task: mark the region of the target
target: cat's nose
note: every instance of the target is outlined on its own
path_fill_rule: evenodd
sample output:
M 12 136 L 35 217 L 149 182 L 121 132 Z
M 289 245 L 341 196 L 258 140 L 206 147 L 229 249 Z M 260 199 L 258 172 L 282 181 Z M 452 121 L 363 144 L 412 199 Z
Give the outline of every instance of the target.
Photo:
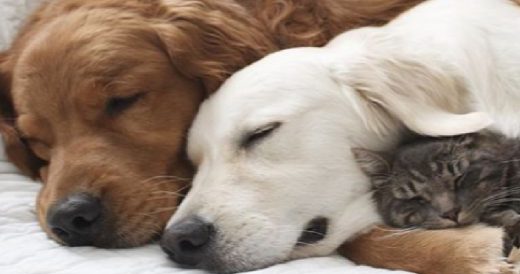
M 453 221 L 456 222 L 458 221 L 458 217 L 460 212 L 460 208 L 458 207 L 456 207 L 449 211 L 444 213 L 441 217 L 445 219 L 448 219 Z

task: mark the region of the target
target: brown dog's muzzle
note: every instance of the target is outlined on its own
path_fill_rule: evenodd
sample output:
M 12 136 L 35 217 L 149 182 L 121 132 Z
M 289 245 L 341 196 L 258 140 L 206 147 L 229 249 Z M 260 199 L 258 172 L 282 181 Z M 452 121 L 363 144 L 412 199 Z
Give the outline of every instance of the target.
M 178 180 L 168 176 L 168 163 L 171 162 L 164 153 L 142 150 L 138 160 L 132 155 L 133 149 L 126 149 L 120 146 L 115 149 L 114 145 L 105 145 L 101 142 L 96 143 L 91 140 L 83 140 L 73 145 L 56 151 L 49 167 L 49 173 L 38 199 L 38 212 L 41 225 L 50 236 L 61 243 L 70 246 L 126 247 L 141 245 L 150 241 L 161 232 L 178 203 L 178 192 L 182 185 Z

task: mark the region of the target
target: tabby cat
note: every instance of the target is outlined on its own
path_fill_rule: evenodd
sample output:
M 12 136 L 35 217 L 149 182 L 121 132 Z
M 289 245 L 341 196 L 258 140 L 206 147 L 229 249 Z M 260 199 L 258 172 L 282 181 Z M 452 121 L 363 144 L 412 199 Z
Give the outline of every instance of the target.
M 373 197 L 384 220 L 387 224 L 397 227 L 417 227 L 436 229 L 463 226 L 480 222 L 504 227 L 507 233 L 507 243 L 518 246 L 520 231 L 520 172 L 520 142 L 489 133 L 479 133 L 446 138 L 425 138 L 400 147 L 392 153 L 375 152 L 363 149 L 352 149 L 353 154 L 361 168 L 371 180 L 374 192 Z

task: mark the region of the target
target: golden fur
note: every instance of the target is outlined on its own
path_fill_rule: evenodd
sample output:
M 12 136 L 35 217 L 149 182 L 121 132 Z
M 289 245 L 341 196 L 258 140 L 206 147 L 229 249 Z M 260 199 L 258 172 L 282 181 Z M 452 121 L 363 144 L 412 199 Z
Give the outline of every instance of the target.
M 37 203 L 39 220 L 44 230 L 53 238 L 46 223 L 46 214 L 53 203 L 75 192 L 88 192 L 101 198 L 110 215 L 110 222 L 106 227 L 106 233 L 94 241 L 94 245 L 105 247 L 135 246 L 147 243 L 160 232 L 178 204 L 178 192 L 184 189 L 193 172 L 184 155 L 185 134 L 201 101 L 210 94 L 232 73 L 271 52 L 292 46 L 321 46 L 341 31 L 358 26 L 384 23 L 422 0 L 372 0 L 368 1 L 346 0 L 176 0 L 55 0 L 43 5 L 28 21 L 8 51 L 0 54 L 0 127 L 8 156 L 23 172 L 45 182 Z M 425 264 L 409 264 L 406 248 L 392 249 L 393 258 L 382 256 L 388 249 L 386 245 L 380 246 L 380 233 L 374 232 L 348 245 L 348 256 L 359 262 L 378 266 L 421 271 Z M 115 116 L 106 114 L 107 103 L 115 97 L 126 97 L 142 93 L 142 98 L 131 108 Z M 434 243 L 440 256 L 452 251 L 451 246 L 438 244 L 451 242 L 450 234 L 445 238 L 438 232 L 438 237 L 414 250 L 429 250 L 428 246 Z M 422 233 L 411 233 L 406 237 L 392 236 L 384 243 L 412 244 Z M 481 254 L 460 263 L 470 265 L 485 260 L 489 254 Z M 434 268 L 422 273 L 446 273 Z M 460 238 L 472 240 L 476 235 L 464 236 Z
M 481 226 L 467 228 L 439 230 L 424 230 L 408 231 L 385 227 L 377 227 L 369 233 L 360 236 L 352 242 L 340 247 L 339 253 L 359 263 L 390 269 L 403 269 L 420 274 L 487 274 L 491 273 L 514 274 L 516 270 L 502 258 L 502 240 L 503 233 L 501 229 Z

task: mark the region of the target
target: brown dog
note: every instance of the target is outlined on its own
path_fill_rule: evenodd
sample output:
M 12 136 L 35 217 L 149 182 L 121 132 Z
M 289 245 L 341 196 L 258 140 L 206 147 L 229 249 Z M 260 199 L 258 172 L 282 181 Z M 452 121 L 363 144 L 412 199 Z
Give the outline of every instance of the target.
M 38 216 L 43 229 L 53 238 L 66 245 L 93 245 L 103 247 L 124 247 L 144 244 L 158 235 L 178 204 L 179 191 L 185 188 L 193 171 L 184 157 L 185 133 L 201 101 L 210 94 L 230 75 L 237 70 L 275 50 L 295 46 L 321 46 L 339 32 L 357 26 L 383 23 L 422 0 L 322 0 L 166 0 L 162 1 L 130 0 L 55 0 L 47 3 L 34 14 L 15 40 L 10 50 L 0 55 L 0 127 L 10 159 L 25 173 L 45 182 L 38 199 Z M 360 261 L 385 266 L 385 258 L 380 259 L 374 255 L 352 256 Z M 375 245 L 379 237 L 366 237 L 360 239 L 353 247 Z M 403 267 L 410 269 L 409 264 L 403 263 Z

